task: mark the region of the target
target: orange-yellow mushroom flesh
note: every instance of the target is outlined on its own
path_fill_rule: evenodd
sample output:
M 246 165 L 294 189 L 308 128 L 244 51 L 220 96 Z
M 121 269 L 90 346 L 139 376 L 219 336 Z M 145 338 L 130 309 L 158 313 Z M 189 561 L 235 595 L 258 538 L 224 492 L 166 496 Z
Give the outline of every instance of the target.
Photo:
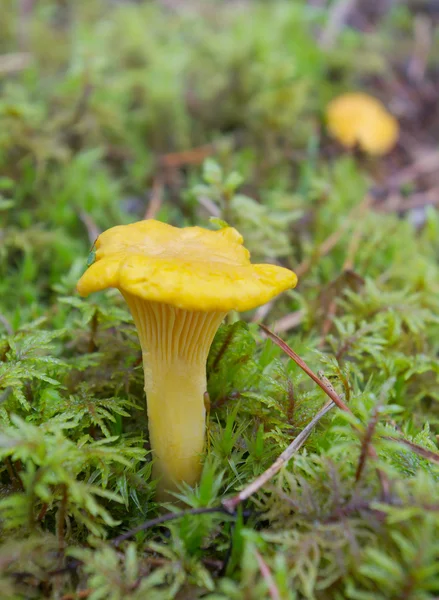
M 96 243 L 96 260 L 78 282 L 78 291 L 84 295 L 110 287 L 117 287 L 124 296 L 134 320 L 142 349 L 150 440 L 154 458 L 154 476 L 159 479 L 158 498 L 164 499 L 181 481 L 193 485 L 199 480 L 205 439 L 205 423 L 206 361 L 213 338 L 222 320 L 230 309 L 249 310 L 266 302 L 284 290 L 295 286 L 298 277 L 291 271 L 274 265 L 252 265 L 240 235 L 233 227 L 211 232 L 199 227 L 177 228 L 151 219 L 125 226 L 114 227 L 100 235 Z
M 148 405 L 148 415 L 150 442 L 155 454 L 154 475 L 160 478 L 159 490 L 173 489 L 176 482 L 183 481 L 191 485 L 197 484 L 201 470 L 201 461 L 205 439 L 205 416 L 204 394 L 206 390 L 206 361 L 213 338 L 226 313 L 192 311 L 176 308 L 168 304 L 146 301 L 134 295 L 123 293 L 131 312 L 138 332 L 142 351 L 146 393 Z
M 351 92 L 337 97 L 328 104 L 326 112 L 326 120 L 329 133 L 345 147 L 351 148 L 357 145 L 364 151 L 372 155 L 383 155 L 390 151 L 396 143 L 399 135 L 399 126 L 397 120 L 390 114 L 379 100 L 361 92 Z

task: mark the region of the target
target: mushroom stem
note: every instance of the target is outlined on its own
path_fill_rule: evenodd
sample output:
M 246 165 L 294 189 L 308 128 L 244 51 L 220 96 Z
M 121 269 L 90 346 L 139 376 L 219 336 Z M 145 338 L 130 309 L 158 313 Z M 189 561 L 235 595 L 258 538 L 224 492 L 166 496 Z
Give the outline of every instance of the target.
M 201 473 L 201 460 L 205 439 L 205 417 L 204 394 L 206 390 L 206 361 L 213 338 L 226 312 L 205 312 L 184 310 L 165 303 L 149 301 L 128 293 L 123 292 L 136 326 L 142 348 L 150 440 L 154 458 L 153 476 L 158 479 L 158 498 L 165 499 L 167 490 L 176 490 L 176 484 L 183 481 L 193 486 L 198 481 Z

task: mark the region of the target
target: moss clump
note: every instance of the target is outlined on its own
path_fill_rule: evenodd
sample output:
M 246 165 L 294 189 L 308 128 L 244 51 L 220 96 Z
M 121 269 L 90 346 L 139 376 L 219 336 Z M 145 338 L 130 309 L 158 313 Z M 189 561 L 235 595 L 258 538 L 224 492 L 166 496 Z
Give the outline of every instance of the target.
M 322 115 L 329 100 L 343 91 L 362 89 L 391 102 L 387 75 L 407 62 L 407 38 L 412 16 L 408 6 L 398 6 L 379 21 L 367 14 L 374 28 L 368 35 L 356 29 L 358 13 L 331 49 L 323 51 L 315 41 L 329 14 L 305 2 L 223 3 L 165 7 L 159 2 L 113 3 L 95 0 L 70 3 L 42 0 L 20 14 L 12 0 L 4 0 L 0 14 L 0 281 L 0 598 L 73 599 L 263 598 L 357 600 L 407 598 L 426 600 L 438 596 L 439 473 L 437 452 L 439 383 L 439 217 L 433 206 L 409 211 L 413 188 L 421 193 L 432 183 L 432 174 L 401 185 L 397 212 L 385 198 L 389 175 L 407 160 L 406 147 L 398 147 L 389 158 L 374 162 L 355 152 L 347 154 L 326 138 Z M 116 291 L 85 301 L 73 292 L 98 232 L 112 225 L 137 221 L 147 214 L 176 225 L 207 225 L 210 215 L 240 228 L 255 259 L 277 262 L 300 272 L 300 287 L 278 299 L 261 318 L 281 329 L 290 346 L 317 372 L 320 368 L 354 413 L 349 417 L 335 409 L 322 419 L 303 448 L 280 474 L 232 515 L 210 510 L 268 468 L 325 402 L 322 391 L 259 332 L 252 313 L 232 317 L 217 333 L 208 361 L 208 451 L 199 488 L 182 487 L 179 504 L 195 513 L 170 521 L 154 521 L 124 542 L 111 540 L 162 514 L 156 504 L 144 410 L 141 353 L 132 321 Z M 423 104 L 411 122 L 401 107 L 401 128 L 426 144 L 439 125 Z M 435 77 L 434 51 L 424 77 Z M 23 50 L 11 70 L 6 55 Z M 371 446 L 378 458 L 366 457 Z

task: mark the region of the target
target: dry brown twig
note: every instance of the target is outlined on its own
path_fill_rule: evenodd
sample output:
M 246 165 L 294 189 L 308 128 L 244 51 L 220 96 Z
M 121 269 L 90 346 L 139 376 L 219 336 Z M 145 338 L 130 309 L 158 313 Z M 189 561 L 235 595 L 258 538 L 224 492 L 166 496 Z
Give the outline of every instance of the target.
M 425 207 L 429 205 L 439 205 L 439 188 L 437 187 L 426 191 L 414 194 L 407 200 L 400 194 L 392 194 L 387 201 L 382 204 L 377 206 L 376 208 L 379 212 L 388 213 L 396 212 L 400 211 L 403 212 Z
M 86 589 L 73 593 L 68 593 L 62 596 L 60 600 L 82 600 L 87 598 L 92 594 L 93 590 L 91 589 Z
M 260 307 L 256 310 L 252 319 L 252 322 L 257 322 L 255 323 L 262 321 L 266 318 L 273 307 L 274 305 L 274 300 L 271 300 L 265 304 Z
M 391 436 L 382 436 L 382 439 L 389 441 L 395 442 L 406 446 L 421 457 L 436 463 L 439 463 L 439 454 L 431 450 L 422 447 L 415 443 L 405 439 Z
M 230 512 L 233 512 L 239 504 L 251 496 L 261 488 L 288 463 L 291 458 L 303 445 L 308 438 L 313 429 L 320 419 L 335 406 L 335 402 L 331 401 L 327 403 L 298 435 L 288 447 L 267 470 L 258 477 L 235 496 L 222 501 L 223 507 Z
M 328 254 L 338 243 L 346 231 L 352 224 L 352 223 L 366 212 L 372 204 L 373 200 L 371 195 L 367 194 L 363 200 L 353 208 L 343 221 L 339 228 L 328 236 L 314 252 L 312 256 L 306 259 L 299 264 L 295 270 L 296 273 L 299 278 L 310 270 L 317 260 Z
M 190 164 L 196 165 L 202 163 L 204 159 L 213 154 L 215 150 L 215 146 L 212 144 L 202 146 L 193 148 L 184 151 L 164 154 L 159 159 L 160 164 L 164 167 L 170 167 L 175 168 Z
M 83 210 L 80 210 L 79 215 L 81 220 L 85 225 L 90 243 L 94 245 L 97 239 L 101 232 L 92 218 L 88 213 Z
M 162 205 L 163 197 L 163 190 L 164 186 L 162 178 L 159 174 L 154 179 L 152 187 L 150 200 L 144 215 L 144 219 L 154 219 L 159 211 Z
M 351 412 L 338 395 L 328 379 L 322 375 L 319 377 L 313 373 L 302 359 L 282 340 L 263 325 L 260 325 L 267 335 L 289 355 L 323 390 L 331 399 L 317 414 L 300 433 L 288 447 L 276 460 L 268 469 L 235 496 L 222 501 L 222 505 L 228 512 L 233 512 L 239 504 L 247 499 L 261 488 L 286 465 L 293 455 L 300 449 L 307 439 L 315 426 L 325 414 L 329 412 L 336 405 L 348 412 Z
M 224 508 L 220 506 L 213 507 L 205 507 L 185 510 L 177 513 L 173 512 L 167 513 L 156 518 L 149 520 L 130 530 L 114 538 L 109 540 L 112 545 L 118 547 L 123 542 L 133 537 L 138 533 L 149 529 L 170 521 L 181 518 L 184 516 L 193 515 L 201 515 L 217 513 L 225 513 Z
M 298 310 L 284 316 L 274 323 L 273 327 L 278 333 L 282 333 L 288 331 L 297 327 L 301 324 L 306 314 L 305 310 Z
M 8 75 L 13 74 L 22 70 L 28 67 L 31 62 L 32 58 L 31 54 L 27 52 L 19 52 L 15 53 L 11 53 L 0 55 L 0 75 Z
M 211 199 L 206 196 L 199 196 L 198 195 L 197 200 L 202 207 L 209 213 L 209 215 L 214 217 L 221 218 L 222 214 L 220 209 Z
M 346 412 L 352 412 L 339 396 L 331 385 L 327 385 L 323 378 L 316 375 L 300 357 L 278 336 L 271 331 L 265 326 L 261 324 L 260 326 L 267 336 L 286 353 L 289 357 L 293 359 L 296 364 L 320 387 L 339 408 Z
M 144 215 L 144 219 L 154 219 L 162 206 L 163 198 L 164 183 L 172 171 L 188 165 L 197 165 L 202 163 L 206 158 L 214 153 L 216 147 L 212 144 L 208 144 L 203 146 L 193 148 L 179 152 L 175 152 L 164 154 L 158 157 L 157 166 L 158 173 L 154 178 L 152 186 L 151 197 Z M 214 213 L 219 209 L 212 203 L 204 208 L 210 211 L 213 216 L 220 216 Z M 204 206 L 203 199 L 198 201 Z
M 360 455 L 355 476 L 355 481 L 358 482 L 362 475 L 366 462 L 367 457 L 374 433 L 379 420 L 380 404 L 377 404 L 374 409 L 366 430 L 364 434 L 363 439 L 361 446 Z
M 423 148 L 418 154 L 413 163 L 391 175 L 386 182 L 387 186 L 394 188 L 398 188 L 403 185 L 411 182 L 420 176 L 432 173 L 439 170 L 439 152 L 433 148 Z
M 294 270 L 299 278 L 309 271 L 316 261 L 329 253 L 338 243 L 351 223 L 346 219 L 338 230 L 334 231 L 315 251 L 312 256 L 302 261 Z
M 328 380 L 323 375 L 317 376 L 295 352 L 280 338 L 263 325 L 260 326 L 270 339 L 284 351 L 310 378 L 314 380 L 339 408 L 344 411 L 353 414 L 351 410 L 338 395 Z M 380 468 L 376 469 L 382 490 L 382 495 L 384 499 L 388 497 L 390 486 L 386 475 Z M 371 444 L 367 450 L 367 455 L 374 459 L 378 459 L 378 454 Z M 360 428 L 354 425 L 354 429 L 359 433 L 362 433 Z
M 258 563 L 259 569 L 264 580 L 267 586 L 268 592 L 272 600 L 281 600 L 281 596 L 274 580 L 271 572 L 268 566 L 259 552 L 255 547 L 254 552 L 255 556 Z

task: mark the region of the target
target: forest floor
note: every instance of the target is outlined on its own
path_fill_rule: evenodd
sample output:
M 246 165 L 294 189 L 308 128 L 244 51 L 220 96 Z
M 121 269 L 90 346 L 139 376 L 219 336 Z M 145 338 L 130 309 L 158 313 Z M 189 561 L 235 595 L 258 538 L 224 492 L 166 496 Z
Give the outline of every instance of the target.
M 1 1 L 0 23 L 0 599 L 106 600 L 227 599 L 313 600 L 425 600 L 439 597 L 439 102 L 439 14 L 437 2 L 295 1 L 250 2 L 55 0 Z M 253 312 L 230 315 L 213 342 L 207 365 L 209 399 L 208 442 L 202 478 L 197 488 L 181 487 L 178 507 L 155 502 L 139 343 L 130 314 L 116 290 L 81 299 L 75 289 L 97 236 L 106 228 L 151 217 L 178 226 L 213 227 L 223 219 L 241 232 L 255 262 L 270 262 L 295 270 L 299 286 Z M 360 91 L 378 98 L 399 123 L 400 133 L 394 149 L 380 156 L 343 146 L 328 133 L 325 114 L 329 102 L 342 93 Z M 261 486 L 248 487 L 288 448 L 292 459 L 277 472 L 269 472 Z M 330 397 L 339 405 L 320 413 Z

